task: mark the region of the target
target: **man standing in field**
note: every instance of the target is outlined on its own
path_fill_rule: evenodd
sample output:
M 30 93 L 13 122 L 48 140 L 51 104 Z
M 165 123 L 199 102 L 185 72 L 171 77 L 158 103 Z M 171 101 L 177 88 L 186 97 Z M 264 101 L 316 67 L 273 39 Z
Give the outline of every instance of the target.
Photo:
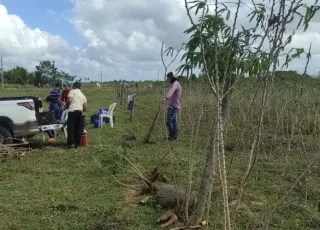
M 83 93 L 82 93 L 80 89 L 81 87 L 81 83 L 76 81 L 73 85 L 73 89 L 71 89 L 68 95 L 68 99 L 67 101 L 66 108 L 69 109 L 68 115 L 67 126 L 67 131 L 68 135 L 67 142 L 69 147 L 72 148 L 77 148 L 80 146 L 81 138 L 81 134 L 83 127 L 83 115 L 82 117 L 83 112 L 87 110 L 87 100 Z
M 176 75 L 175 77 L 172 72 L 170 72 L 165 76 L 167 76 L 167 80 L 170 82 L 170 86 L 165 96 L 165 98 L 168 102 L 167 119 L 167 125 L 169 133 L 168 141 L 169 140 L 176 140 L 178 136 L 178 114 L 181 106 L 181 102 L 182 88 L 180 84 L 177 80 L 177 79 Z

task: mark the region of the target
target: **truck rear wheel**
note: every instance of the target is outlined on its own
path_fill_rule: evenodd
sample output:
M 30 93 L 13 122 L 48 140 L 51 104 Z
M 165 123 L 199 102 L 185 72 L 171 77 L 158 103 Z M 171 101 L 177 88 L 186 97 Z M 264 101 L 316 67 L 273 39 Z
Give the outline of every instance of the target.
M 0 126 L 0 144 L 12 144 L 13 142 L 12 135 L 10 131 L 4 127 Z

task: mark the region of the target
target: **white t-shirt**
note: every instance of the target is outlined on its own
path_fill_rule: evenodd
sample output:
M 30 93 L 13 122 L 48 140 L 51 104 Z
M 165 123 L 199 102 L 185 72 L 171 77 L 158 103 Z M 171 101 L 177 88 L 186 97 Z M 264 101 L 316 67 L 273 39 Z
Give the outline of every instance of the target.
M 70 98 L 70 102 L 71 102 L 69 107 L 69 111 L 74 111 L 78 110 L 82 111 L 83 109 L 83 104 L 87 102 L 87 100 L 83 93 L 82 93 L 80 89 L 73 89 L 69 91 L 68 98 Z

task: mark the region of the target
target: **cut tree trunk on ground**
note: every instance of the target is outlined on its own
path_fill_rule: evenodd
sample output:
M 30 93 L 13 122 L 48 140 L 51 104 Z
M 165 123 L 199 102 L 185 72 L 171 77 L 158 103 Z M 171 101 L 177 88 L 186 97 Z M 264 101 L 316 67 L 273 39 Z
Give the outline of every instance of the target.
M 179 189 L 177 189 L 173 186 L 169 185 L 165 185 L 158 188 L 156 194 L 156 200 L 163 208 L 170 209 L 180 210 L 181 205 L 184 203 L 185 194 L 185 190 Z M 196 202 L 195 196 L 193 195 L 192 194 L 189 206 L 191 210 L 192 208 Z
M 154 168 L 151 173 L 150 179 L 143 177 L 142 178 L 145 182 L 146 186 L 143 186 L 140 191 L 136 195 L 150 194 L 154 195 L 157 203 L 168 211 L 160 217 L 157 222 L 162 224 L 160 228 L 164 228 L 172 225 L 178 222 L 178 220 L 184 219 L 184 214 L 186 214 L 182 211 L 185 204 L 185 189 L 175 188 L 177 187 L 168 184 L 160 186 L 157 186 L 151 183 L 159 180 L 163 182 L 168 180 L 164 176 L 162 171 L 158 168 Z M 196 205 L 196 193 L 191 193 L 188 209 L 189 213 L 193 215 L 194 208 Z M 145 205 L 150 197 L 146 197 L 138 203 Z

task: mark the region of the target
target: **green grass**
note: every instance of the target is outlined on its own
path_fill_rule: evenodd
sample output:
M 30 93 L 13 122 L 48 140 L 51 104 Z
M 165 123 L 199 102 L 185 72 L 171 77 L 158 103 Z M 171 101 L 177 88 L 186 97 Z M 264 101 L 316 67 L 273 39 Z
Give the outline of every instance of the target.
M 190 142 L 191 126 L 189 122 L 188 110 L 185 106 L 180 119 L 182 135 L 178 142 L 169 145 L 161 139 L 165 136 L 164 115 L 162 111 L 157 124 L 154 139 L 158 142 L 144 145 L 143 140 L 156 111 L 158 100 L 162 95 L 157 91 L 138 93 L 134 121 L 129 123 L 129 113 L 116 97 L 113 86 L 104 85 L 100 91 L 96 90 L 93 85 L 84 85 L 83 91 L 88 99 L 89 110 L 86 114 L 88 123 L 89 149 L 70 150 L 63 147 L 66 141 L 61 131 L 55 144 L 43 143 L 40 135 L 29 140 L 32 144 L 39 143 L 32 151 L 25 150 L 25 156 L 20 159 L 12 159 L 0 164 L 0 229 L 88 229 L 92 230 L 113 229 L 139 229 L 143 230 L 160 229 L 155 221 L 164 212 L 153 200 L 145 206 L 136 205 L 141 197 L 135 198 L 130 190 L 116 183 L 110 172 L 123 183 L 133 185 L 141 182 L 126 162 L 116 154 L 121 153 L 125 155 L 144 173 L 148 173 L 156 166 L 164 170 L 172 185 L 175 180 L 181 186 L 185 184 Z M 275 132 L 284 139 L 286 135 L 280 133 L 280 128 L 275 130 L 275 119 L 268 119 L 269 125 L 264 135 L 262 148 L 259 153 L 255 167 L 250 177 L 242 201 L 243 206 L 236 218 L 236 223 L 239 229 L 252 229 L 260 221 L 266 220 L 265 215 L 283 196 L 306 167 L 307 159 L 312 159 L 317 155 L 318 145 L 318 135 L 303 136 L 307 150 L 302 151 L 302 143 L 298 137 L 291 151 L 286 150 L 287 140 L 277 139 L 272 149 L 268 149 Z M 315 165 L 308 178 L 308 194 L 306 204 L 304 197 L 304 187 L 299 185 L 288 198 L 269 218 L 269 229 L 317 229 L 320 217 L 317 207 L 320 197 L 319 165 Z M 233 156 L 233 164 L 229 176 L 229 198 L 230 202 L 236 199 L 241 176 L 245 168 L 249 150 L 246 146 L 251 145 L 254 121 L 251 121 L 245 134 L 243 147 L 227 151 L 227 164 Z M 108 107 L 113 101 L 118 103 L 115 110 L 116 122 L 113 130 L 107 124 L 102 130 L 93 128 L 88 118 L 99 109 Z M 207 149 L 208 125 L 202 123 L 195 154 L 196 164 L 194 173 L 197 177 L 195 183 L 199 181 Z M 221 225 L 223 218 L 221 203 L 221 191 L 218 178 L 216 178 L 211 217 L 212 229 L 222 229 Z M 51 89 L 19 89 L 0 91 L 0 96 L 17 95 L 31 95 L 45 97 Z M 238 134 L 242 124 L 240 119 L 232 122 L 228 134 L 227 146 L 237 146 Z M 137 140 L 133 148 L 120 148 L 123 141 L 122 135 L 127 132 L 135 133 Z M 238 116 L 241 112 L 235 103 L 230 111 Z M 273 117 L 277 108 L 270 108 L 268 118 Z M 170 150 L 171 154 L 160 163 L 160 159 Z M 185 90 L 184 105 L 188 102 L 187 90 Z M 236 90 L 235 97 L 240 102 L 239 94 Z M 197 103 L 190 110 L 196 111 Z M 197 100 L 196 94 L 193 99 Z

